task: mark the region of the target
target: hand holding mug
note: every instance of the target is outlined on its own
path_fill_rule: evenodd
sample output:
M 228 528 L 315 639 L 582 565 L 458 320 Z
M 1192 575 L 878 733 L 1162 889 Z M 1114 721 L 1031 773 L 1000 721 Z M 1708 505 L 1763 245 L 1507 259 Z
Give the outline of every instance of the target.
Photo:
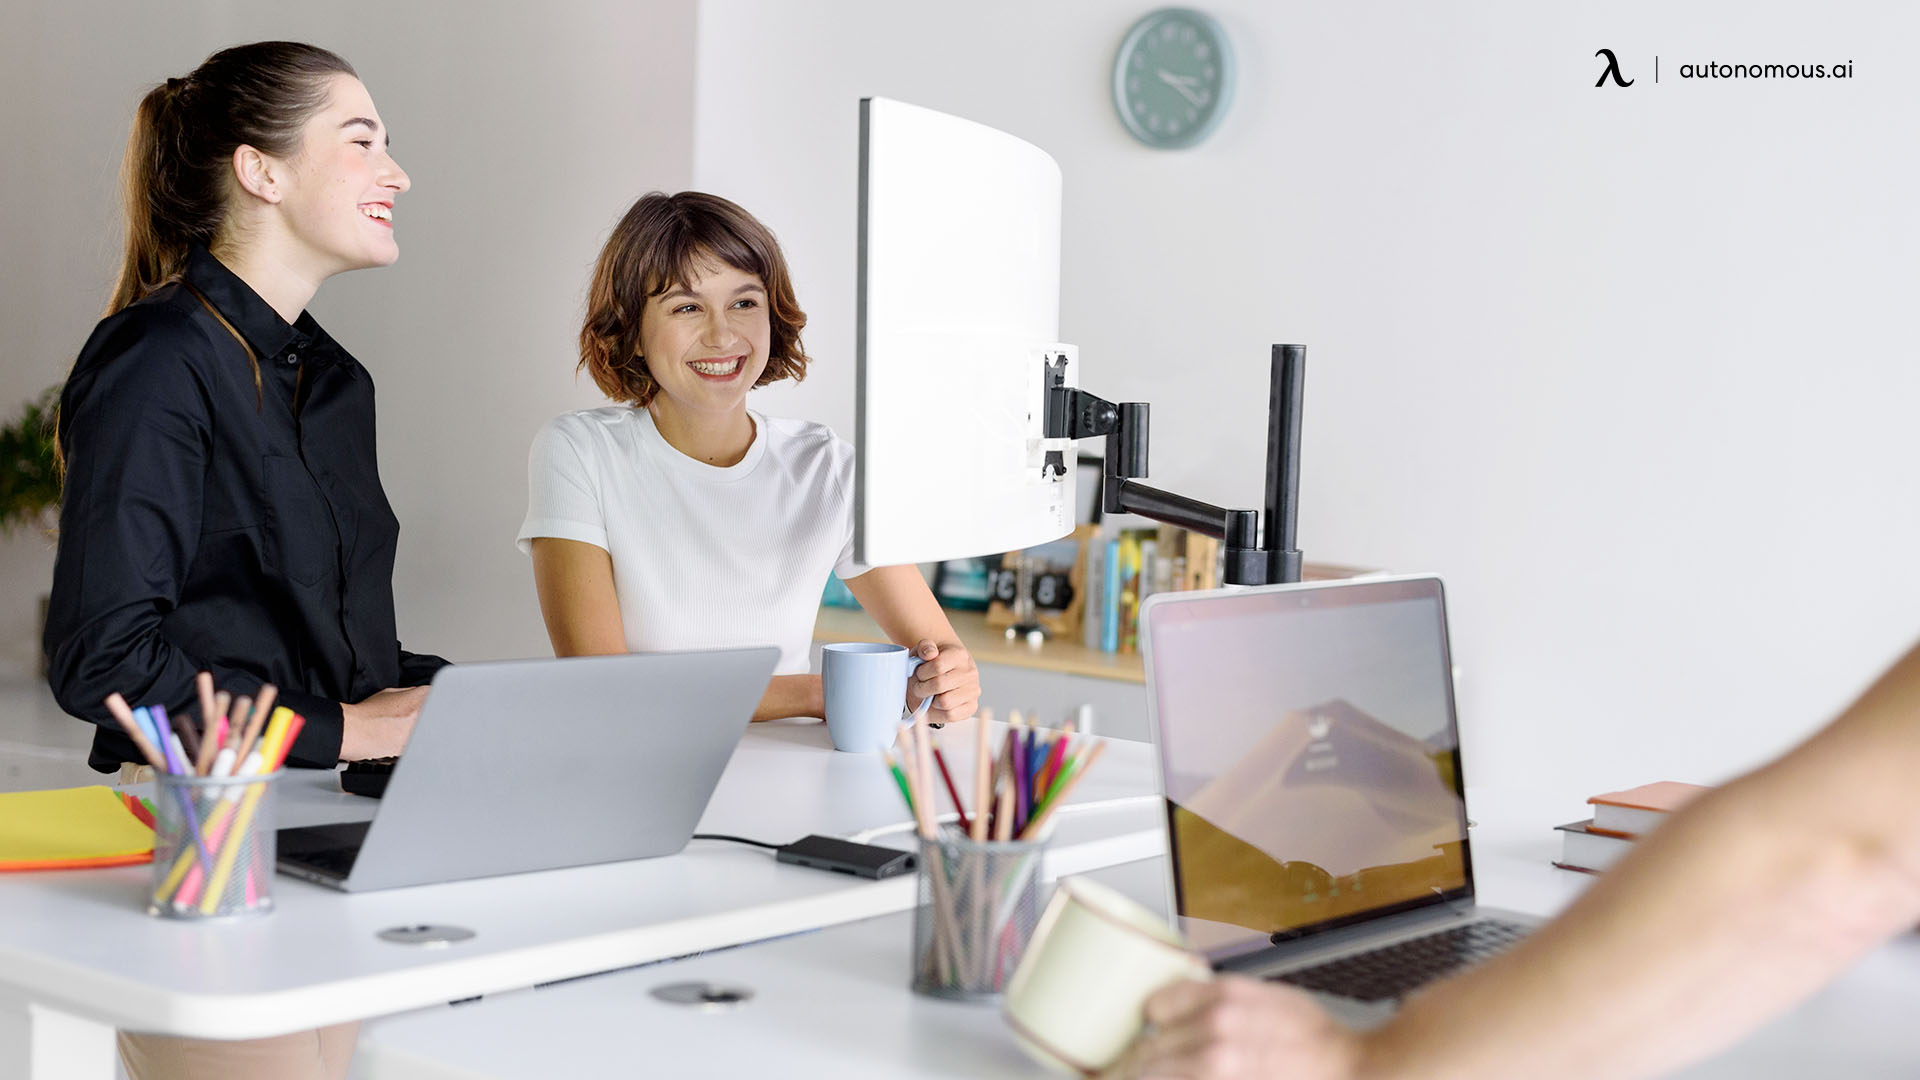
M 934 724 L 952 723 L 967 719 L 975 714 L 980 692 L 978 672 L 974 660 L 964 646 L 954 642 L 942 645 L 929 639 L 920 641 L 912 653 L 920 662 L 908 683 L 907 706 L 910 711 L 917 710 L 922 701 L 933 699 L 927 711 L 927 722 Z
M 1360 1035 L 1331 1018 L 1310 996 L 1288 987 L 1239 976 L 1224 976 L 1210 982 L 1179 981 L 1154 993 L 1145 1004 L 1146 1030 L 1122 1060 L 1102 1076 L 1115 1080 L 1262 1080 L 1282 1076 L 1295 1080 L 1348 1080 L 1356 1074 L 1361 1054 Z
M 1027 950 L 1006 989 L 1003 1012 L 1018 1042 L 1037 1060 L 1068 1075 L 1088 1076 L 1114 1065 L 1143 1029 L 1148 998 L 1168 984 L 1190 985 L 1212 979 L 1211 965 L 1158 916 L 1111 889 L 1081 877 L 1062 879 L 1035 929 Z

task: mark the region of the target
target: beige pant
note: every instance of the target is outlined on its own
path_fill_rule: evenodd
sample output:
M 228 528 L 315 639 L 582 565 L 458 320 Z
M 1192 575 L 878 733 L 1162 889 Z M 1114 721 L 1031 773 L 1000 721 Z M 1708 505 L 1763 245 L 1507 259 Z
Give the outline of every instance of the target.
M 120 1032 L 116 1035 L 120 1056 L 130 1080 L 345 1080 L 357 1039 L 359 1023 L 351 1023 L 264 1039 L 230 1041 L 200 1040 L 157 1035 Z M 152 781 L 153 767 L 127 763 L 122 765 L 118 780 L 123 785 Z
M 117 1035 L 119 1054 L 130 1080 L 345 1080 L 359 1032 L 358 1022 L 269 1038 L 233 1041 L 202 1040 L 122 1032 Z

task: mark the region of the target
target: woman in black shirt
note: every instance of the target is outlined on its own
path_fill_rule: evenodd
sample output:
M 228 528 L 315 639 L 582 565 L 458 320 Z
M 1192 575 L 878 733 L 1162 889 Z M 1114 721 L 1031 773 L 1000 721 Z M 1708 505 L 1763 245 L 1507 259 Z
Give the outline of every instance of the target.
M 62 395 L 58 441 L 67 467 L 46 644 L 51 688 L 66 711 L 98 724 L 90 763 L 102 772 L 141 758 L 103 708 L 108 693 L 185 712 L 196 699 L 194 674 L 204 669 L 237 695 L 274 682 L 282 702 L 307 717 L 289 762 L 314 767 L 400 752 L 440 658 L 402 651 L 396 638 L 391 579 L 399 526 L 382 491 L 375 460 L 374 395 L 370 375 L 303 310 L 322 281 L 336 273 L 394 262 L 393 203 L 410 181 L 387 152 L 387 134 L 366 90 L 344 59 L 310 46 L 275 41 L 228 49 L 145 95 L 137 112 L 124 166 L 128 250 L 107 316 L 88 339 Z M 353 1024 L 325 1031 L 231 1045 L 122 1034 L 120 1049 L 132 1075 L 342 1076 L 353 1044 Z
M 170 79 L 141 102 L 126 162 L 127 254 L 109 311 L 84 347 L 62 394 L 58 440 L 67 466 L 46 642 L 51 686 L 65 710 L 98 724 L 90 763 L 102 772 L 141 758 L 102 706 L 108 693 L 184 711 L 195 701 L 194 672 L 206 669 L 237 695 L 274 682 L 282 702 L 307 718 L 288 760 L 309 767 L 399 752 L 440 658 L 402 651 L 396 639 L 391 580 L 399 526 L 382 491 L 375 458 L 374 392 L 368 372 L 303 311 L 321 281 L 335 273 L 395 261 L 392 203 L 410 182 L 387 152 L 387 135 L 366 91 L 344 60 L 308 45 L 264 43 L 222 51 L 185 79 Z

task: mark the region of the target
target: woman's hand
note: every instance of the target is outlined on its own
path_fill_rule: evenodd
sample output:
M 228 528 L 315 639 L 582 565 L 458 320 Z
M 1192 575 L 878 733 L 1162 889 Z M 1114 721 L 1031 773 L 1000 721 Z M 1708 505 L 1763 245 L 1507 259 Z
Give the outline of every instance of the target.
M 1182 981 L 1157 991 L 1146 1003 L 1147 1032 L 1106 1076 L 1118 1080 L 1351 1080 L 1361 1060 L 1361 1036 L 1335 1021 L 1309 997 L 1293 989 L 1238 976 L 1225 976 L 1209 982 Z
M 974 714 L 980 695 L 979 679 L 975 662 L 965 647 L 956 642 L 938 643 L 930 639 L 919 641 L 913 652 L 922 661 L 908 681 L 907 696 L 909 709 L 917 708 L 922 699 L 934 697 L 926 719 L 933 724 L 952 723 L 967 719 Z
M 381 690 L 357 704 L 342 703 L 343 721 L 340 760 L 347 761 L 396 756 L 404 750 L 421 707 L 426 699 L 429 686 Z

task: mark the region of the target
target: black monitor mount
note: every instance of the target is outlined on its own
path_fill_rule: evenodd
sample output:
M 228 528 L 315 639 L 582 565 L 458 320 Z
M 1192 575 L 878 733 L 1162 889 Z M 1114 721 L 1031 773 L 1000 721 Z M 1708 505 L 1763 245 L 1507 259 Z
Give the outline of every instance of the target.
M 1045 438 L 1106 438 L 1103 492 L 1103 513 L 1129 512 L 1223 540 L 1225 552 L 1224 580 L 1227 584 L 1248 585 L 1300 581 L 1303 554 L 1294 547 L 1298 512 L 1298 472 L 1305 346 L 1280 344 L 1273 345 L 1266 469 L 1266 528 L 1263 542 L 1255 510 L 1223 508 L 1139 483 L 1148 473 L 1149 404 L 1113 403 L 1065 384 L 1066 356 L 1057 354 L 1046 362 Z M 1050 453 L 1047 468 L 1065 468 Z

